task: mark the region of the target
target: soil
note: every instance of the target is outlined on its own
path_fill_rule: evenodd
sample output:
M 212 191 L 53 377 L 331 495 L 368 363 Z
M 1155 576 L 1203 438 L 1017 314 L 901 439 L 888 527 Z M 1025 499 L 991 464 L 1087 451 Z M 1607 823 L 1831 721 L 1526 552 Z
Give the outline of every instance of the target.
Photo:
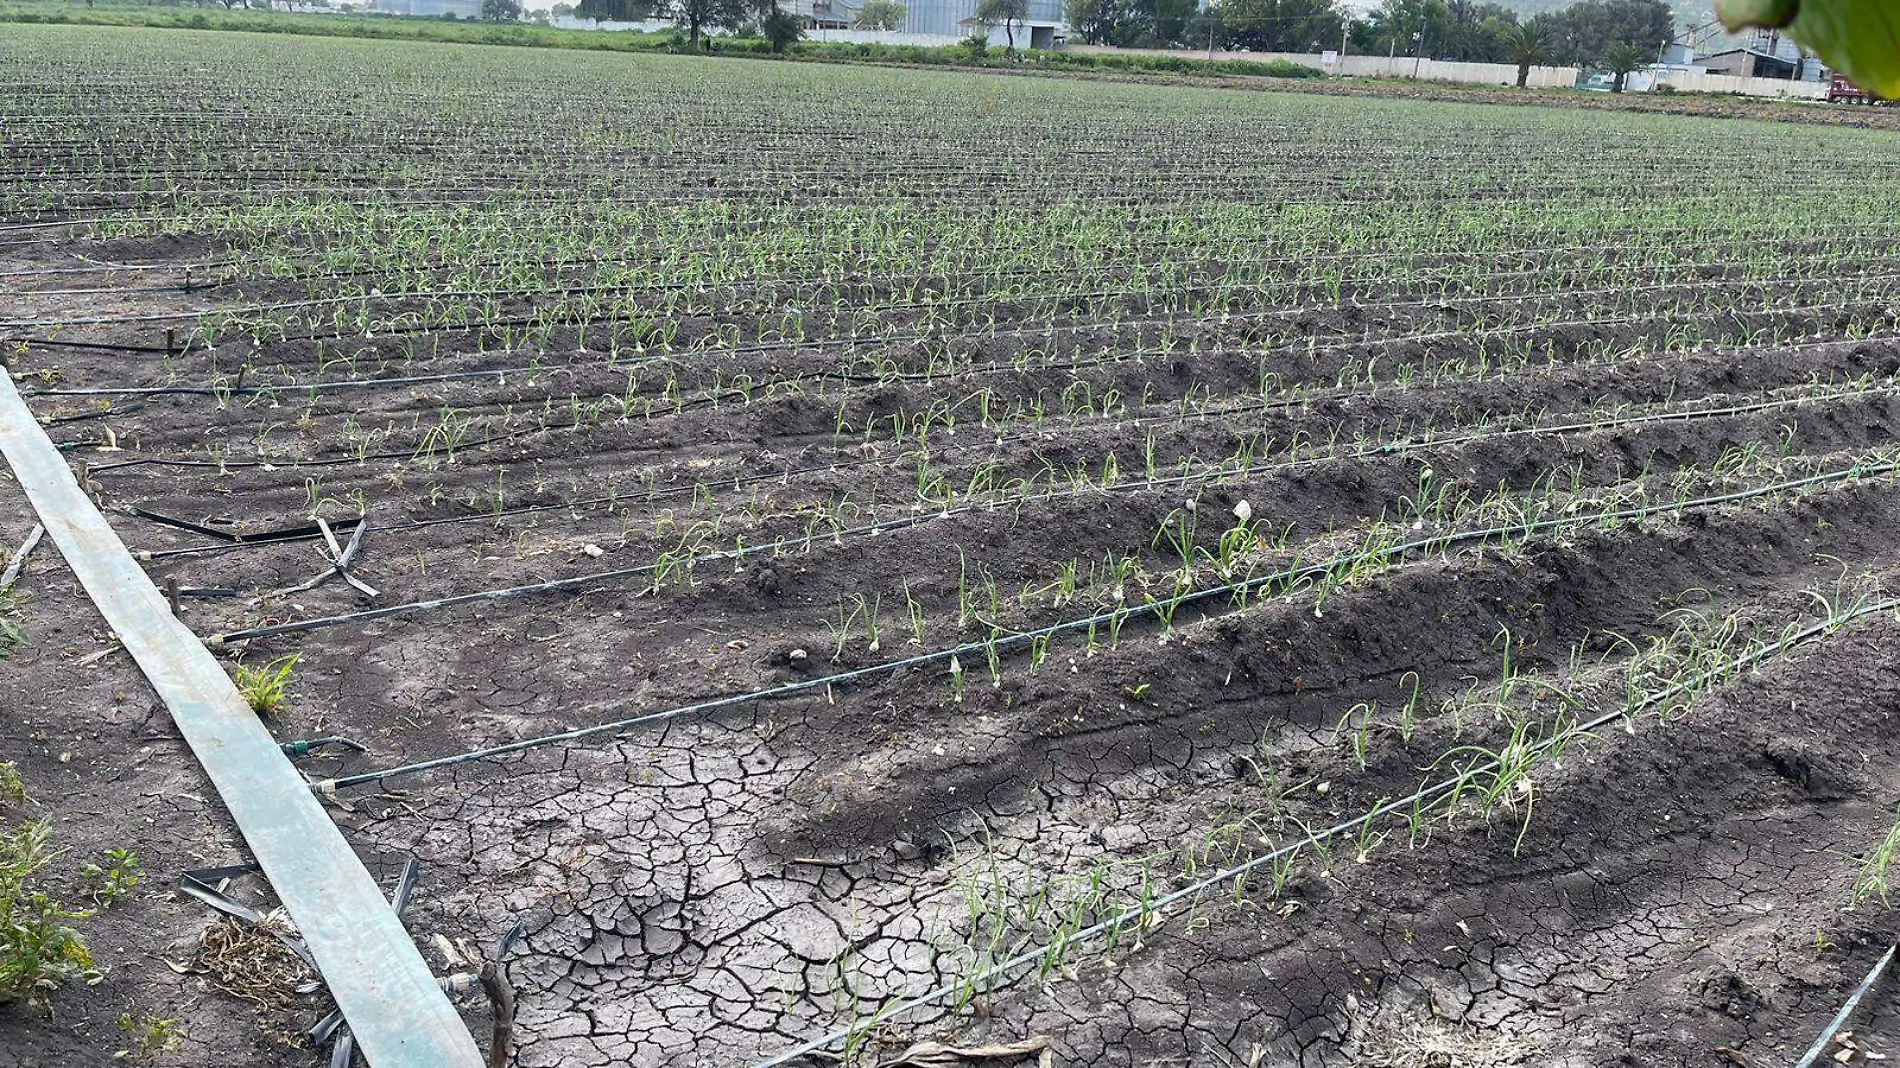
M 1624 667 L 1688 617 L 1767 634 L 1818 618 L 1811 594 L 1892 584 L 1900 500 L 1888 476 L 1401 558 L 1335 591 L 1196 603 L 1172 621 L 1133 620 L 1113 645 L 1058 635 L 1042 662 L 1012 651 L 995 680 L 979 654 L 757 697 L 758 693 L 1165 595 L 1178 564 L 1157 534 L 1192 510 L 1207 549 L 1242 509 L 1285 538 L 1251 545 L 1259 571 L 1330 555 L 1398 517 L 1434 478 L 1476 498 L 1502 488 L 1592 515 L 1634 481 L 1662 500 L 1680 471 L 1729 492 L 1841 467 L 1891 445 L 1900 419 L 1900 343 L 1886 290 L 1847 302 L 1833 273 L 1768 283 L 1713 265 L 1704 290 L 1499 291 L 1493 312 L 1384 282 L 1337 300 L 1175 318 L 1166 354 L 1141 302 L 1030 343 L 1004 329 L 900 338 L 878 348 L 893 377 L 826 343 L 692 348 L 723 323 L 754 339 L 799 288 L 748 290 L 761 310 L 682 318 L 667 401 L 627 411 L 628 373 L 569 327 L 503 352 L 494 332 L 435 328 L 413 358 L 392 338 L 363 338 L 348 369 L 312 336 L 164 349 L 159 322 L 306 293 L 295 283 L 183 283 L 185 268 L 232 252 L 205 240 L 76 238 L 0 245 L 0 275 L 36 317 L 129 317 L 26 338 L 6 362 L 131 549 L 184 589 L 180 615 L 204 637 L 597 574 L 566 587 L 214 643 L 235 664 L 297 655 L 291 702 L 268 722 L 284 741 L 341 734 L 367 747 L 299 761 L 318 782 L 664 712 L 665 718 L 325 792 L 339 826 L 388 885 L 411 857 L 423 867 L 408 926 L 444 975 L 443 939 L 478 957 L 524 923 L 511 963 L 521 1067 L 753 1063 L 1020 949 L 1367 811 L 1511 736 L 1507 698 L 1472 713 L 1468 695 L 1519 686 L 1540 729 L 1557 723 L 1566 692 L 1590 715 L 1616 706 Z M 1796 1058 L 1900 931 L 1900 914 L 1853 890 L 1900 797 L 1900 619 L 1884 611 L 1736 673 L 1666 720 L 1643 718 L 1575 742 L 1501 805 L 1310 850 L 1279 885 L 1259 867 L 1132 930 L 884 1021 L 853 1054 L 867 1065 L 925 1039 L 966 1047 L 1048 1038 L 1054 1063 L 1102 1065 L 1774 1065 Z M 182 1046 L 158 1063 L 304 1066 L 327 1057 L 294 1041 L 328 1009 L 319 990 L 260 1005 L 217 987 L 192 958 L 219 916 L 173 889 L 183 871 L 244 861 L 243 847 L 159 704 L 48 544 L 28 564 L 17 620 L 29 639 L 0 665 L 0 742 L 65 851 L 48 880 L 68 900 L 84 899 L 77 863 L 118 845 L 138 852 L 147 886 L 84 921 L 105 981 L 57 992 L 54 1014 L 0 1006 L 0 1065 L 106 1065 L 133 1040 L 116 1020 L 178 1019 Z M 1126 405 L 989 429 L 968 416 L 919 444 L 879 429 L 969 394 L 981 381 L 1001 407 L 1118 390 Z M 370 524 L 354 572 L 377 596 L 335 581 L 292 593 L 329 567 L 320 539 L 229 541 L 359 514 Z M 1900 1010 L 1889 980 L 1855 1021 L 1846 1063 L 1900 1054 Z M 101 275 L 109 294 L 59 295 L 15 272 L 100 262 L 147 264 Z M 1513 328 L 1548 358 L 1504 373 L 1469 373 L 1489 331 Z M 0 544 L 18 545 L 35 520 L 16 483 L 0 474 Z M 917 452 L 960 493 L 956 507 L 920 500 Z M 1028 297 L 982 305 L 1007 323 L 1062 317 Z M 1114 552 L 1142 565 L 1122 591 L 1088 571 Z M 1067 477 L 1114 454 L 1126 476 L 1111 489 Z M 733 393 L 735 367 L 803 391 Z M 228 395 L 60 391 L 218 384 Z M 1000 594 L 959 624 L 962 593 L 993 578 Z M 880 640 L 848 612 L 857 595 L 878 603 Z M 1375 701 L 1383 711 L 1356 754 L 1349 726 Z M 230 893 L 268 908 L 267 884 L 251 875 Z M 452 453 L 438 430 L 444 410 L 466 421 Z M 689 574 L 650 570 L 697 543 Z M 736 538 L 783 551 L 706 556 Z M 1261 399 L 1262 366 L 1297 396 Z M 1070 600 L 1057 600 L 1065 560 L 1082 573 Z M 479 994 L 465 1001 L 476 1034 L 488 1033 Z M 1846 271 L 1878 278 L 1877 247 Z M 1256 463 L 1216 466 L 1261 441 Z M 1392 718 L 1416 691 L 1416 723 Z

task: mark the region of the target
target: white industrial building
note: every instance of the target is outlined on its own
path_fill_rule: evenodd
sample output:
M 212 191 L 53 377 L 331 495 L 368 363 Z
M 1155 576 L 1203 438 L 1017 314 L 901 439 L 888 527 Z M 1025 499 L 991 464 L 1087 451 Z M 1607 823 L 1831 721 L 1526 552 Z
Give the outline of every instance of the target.
M 976 16 L 978 0 L 899 0 L 906 8 L 905 18 L 890 33 L 904 35 L 891 43 L 913 43 L 902 38 L 916 39 L 914 43 L 931 43 L 924 38 L 946 41 L 968 37 L 983 30 Z M 1053 49 L 1067 34 L 1063 0 L 1028 0 L 1028 17 L 1014 27 L 1015 44 L 1020 48 Z M 784 0 L 784 9 L 806 17 L 820 40 L 829 31 L 857 31 L 856 19 L 862 0 Z M 1004 26 L 991 26 L 988 35 L 993 44 L 1003 45 L 1008 37 Z
M 370 9 L 387 14 L 426 17 L 439 17 L 451 14 L 462 19 L 477 19 L 481 17 L 482 0 L 371 0 Z

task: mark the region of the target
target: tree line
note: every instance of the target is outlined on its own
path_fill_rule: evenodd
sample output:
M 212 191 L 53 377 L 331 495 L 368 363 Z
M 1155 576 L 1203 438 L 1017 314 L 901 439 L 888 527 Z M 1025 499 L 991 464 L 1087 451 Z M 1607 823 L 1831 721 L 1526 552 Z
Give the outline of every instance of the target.
M 1521 20 L 1515 11 L 1498 3 L 1473 0 L 1390 0 L 1359 18 L 1335 0 L 1226 0 L 1202 10 L 1195 0 L 1067 0 L 1067 16 L 1073 35 L 1087 43 L 1136 48 L 1199 48 L 1302 53 L 1344 48 L 1348 52 L 1476 62 L 1616 67 L 1616 61 L 1638 56 L 1631 70 L 1654 58 L 1675 33 L 1672 12 L 1665 0 L 1585 0 Z
M 1065 0 L 1072 36 L 1086 43 L 1134 48 L 1194 48 L 1301 53 L 1338 49 L 1354 53 L 1517 65 L 1522 85 L 1532 65 L 1547 64 L 1602 68 L 1614 72 L 1619 90 L 1625 74 L 1653 60 L 1674 33 L 1673 14 L 1665 0 L 1583 0 L 1524 19 L 1500 3 L 1475 0 L 1389 0 L 1362 16 L 1355 16 L 1337 0 L 1223 0 L 1203 8 L 1199 0 Z M 771 0 L 580 0 L 571 12 L 584 18 L 636 21 L 653 17 L 673 19 L 686 30 L 694 47 L 708 28 L 749 29 L 781 49 L 803 35 L 803 22 Z M 853 14 L 856 28 L 876 30 L 900 29 L 907 9 L 899 0 L 864 0 L 854 8 L 841 2 L 837 9 Z M 1028 0 L 977 0 L 977 22 L 1008 29 L 1013 52 L 1015 30 L 1027 16 Z M 520 0 L 487 0 L 488 5 L 517 4 Z

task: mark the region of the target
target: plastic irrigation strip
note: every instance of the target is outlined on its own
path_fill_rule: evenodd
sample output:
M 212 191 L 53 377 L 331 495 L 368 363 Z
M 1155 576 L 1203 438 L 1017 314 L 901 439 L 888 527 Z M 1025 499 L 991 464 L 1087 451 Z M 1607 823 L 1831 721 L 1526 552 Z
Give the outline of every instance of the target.
M 1791 407 L 1900 392 L 1900 379 L 1890 379 L 1885 385 L 1713 408 L 1674 410 L 1624 417 L 1607 416 L 1561 423 L 1462 433 L 1355 446 L 1345 451 L 1292 460 L 1278 460 L 1240 467 L 1206 466 L 1201 471 L 1058 491 L 1052 486 L 1048 492 L 1020 497 L 1022 503 L 1078 498 L 1090 493 L 1124 493 L 1259 475 L 1348 460 L 1396 456 L 1429 449 L 1516 437 L 1616 430 L 1631 426 L 1734 416 Z M 691 494 L 697 487 L 682 485 L 637 496 L 604 496 L 540 505 L 523 505 L 501 510 L 396 523 L 380 528 L 384 534 L 509 517 L 597 507 L 604 504 L 650 504 Z M 823 534 L 830 540 L 876 534 L 968 513 L 996 510 L 1013 502 L 992 499 L 948 507 L 922 516 L 906 515 Z M 817 466 L 759 473 L 719 482 L 720 488 L 786 482 L 792 477 L 890 464 L 886 457 L 867 457 Z M 139 560 L 147 562 L 184 556 L 209 555 L 303 539 L 252 539 L 237 542 L 134 553 Z M 741 558 L 778 548 L 786 536 L 781 534 L 773 543 L 692 557 L 693 561 Z M 813 543 L 817 534 L 794 539 Z M 971 447 L 986 447 L 993 443 L 980 441 Z M 651 565 L 637 570 L 650 573 Z
M 883 1025 L 895 1017 L 1044 960 L 1065 949 L 1160 915 L 1169 906 L 1195 897 L 1216 886 L 1242 877 L 1267 865 L 1294 856 L 1311 844 L 1334 839 L 1368 826 L 1376 820 L 1448 794 L 1471 776 L 1499 769 L 1496 759 L 1465 769 L 1462 774 L 1421 788 L 1412 795 L 1383 803 L 1364 814 L 1319 831 L 1293 843 L 1208 876 L 1110 918 L 1004 960 L 958 982 L 944 984 L 886 1006 L 865 1019 L 751 1064 L 751 1068 L 777 1068 Z M 1890 599 L 1865 606 L 1801 630 L 1645 698 L 1634 707 L 1604 713 L 1536 743 L 1533 752 L 1542 753 L 1560 742 L 1567 743 L 1618 721 L 1627 720 L 1681 694 L 1717 682 L 1772 655 L 1831 632 L 1858 618 L 1900 608 L 1900 599 Z
M 1840 1033 L 1852 1016 L 1865 996 L 1874 986 L 1892 962 L 1900 948 L 1898 944 L 1890 946 L 1866 976 L 1858 985 L 1847 1000 L 1805 1053 L 1794 1068 L 1810 1068 L 1822 1059 L 1835 1036 Z
M 376 1068 L 472 1068 L 482 1061 L 465 1024 L 434 984 L 430 971 L 361 862 L 222 667 L 168 608 L 164 597 L 131 557 L 38 426 L 6 374 L 0 370 L 0 450 L 87 595 L 157 692 L 308 945 L 330 990 L 364 1040 L 364 1051 Z
M 1343 565 L 1369 560 L 1397 558 L 1414 551 L 1434 552 L 1454 545 L 1561 527 L 1579 527 L 1602 521 L 1632 519 L 1748 500 L 1787 490 L 1900 470 L 1900 462 L 1871 466 L 1855 466 L 1802 479 L 1706 498 L 1421 538 L 1368 553 L 1348 554 L 1255 578 L 1189 593 L 1174 601 L 1131 607 L 1029 630 L 996 635 L 993 640 L 968 643 L 830 675 L 712 699 L 605 723 L 329 780 L 317 785 L 327 792 L 508 754 L 559 742 L 572 741 L 816 689 L 1033 642 L 1063 633 L 1113 626 L 1144 616 L 1160 617 L 1161 610 L 1323 576 Z M 212 646 L 248 638 L 306 630 L 525 593 L 582 585 L 618 574 L 604 573 L 543 584 L 253 629 L 205 639 Z

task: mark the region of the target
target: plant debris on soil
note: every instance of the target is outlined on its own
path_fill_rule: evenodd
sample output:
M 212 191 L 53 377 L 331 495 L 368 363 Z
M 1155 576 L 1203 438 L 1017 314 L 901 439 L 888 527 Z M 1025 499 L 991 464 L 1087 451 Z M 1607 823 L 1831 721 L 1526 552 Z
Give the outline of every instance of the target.
M 193 961 L 220 990 L 267 1007 L 286 1007 L 313 977 L 312 970 L 278 936 L 287 929 L 287 921 L 269 915 L 261 922 L 253 924 L 233 918 L 223 919 L 205 932 Z
M 446 982 L 462 982 L 521 923 L 507 966 L 521 1068 L 625 1065 L 1582 1066 L 1792 1064 L 1900 933 L 1892 905 L 1900 782 L 1900 132 L 1829 125 L 1060 79 L 86 27 L 14 26 L 0 40 L 0 352 L 36 416 L 187 624 L 226 660 L 372 871 L 392 887 L 412 857 L 422 872 L 404 922 Z M 105 1064 L 141 1019 L 156 1063 L 284 1066 L 327 1062 L 295 1039 L 324 1007 L 281 939 L 168 892 L 183 871 L 242 862 L 244 848 L 159 705 L 48 544 L 0 602 L 0 744 L 66 849 L 43 875 L 73 901 L 83 860 L 134 850 L 146 882 L 83 924 L 104 981 L 52 991 L 53 1014 L 0 1005 L 0 1065 Z M 1850 1065 L 1900 1055 L 1892 981 L 1867 999 L 1831 1058 Z M 37 520 L 15 483 L 0 478 L 0 547 L 20 546 Z

